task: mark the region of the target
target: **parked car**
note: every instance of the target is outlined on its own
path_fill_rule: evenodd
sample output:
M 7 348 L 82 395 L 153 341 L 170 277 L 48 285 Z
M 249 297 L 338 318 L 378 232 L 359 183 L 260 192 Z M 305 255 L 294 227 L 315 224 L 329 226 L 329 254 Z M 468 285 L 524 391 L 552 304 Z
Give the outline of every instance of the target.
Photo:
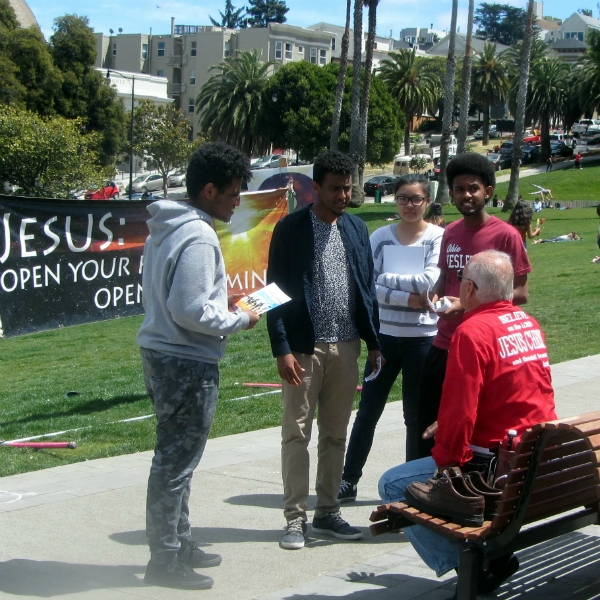
M 510 167 L 512 161 L 510 155 L 497 153 L 491 153 L 487 155 L 488 160 L 493 163 L 496 171 L 502 170 L 502 169 Z
M 128 194 L 135 193 L 142 193 L 147 191 L 162 190 L 163 186 L 163 180 L 161 175 L 157 174 L 146 174 L 140 176 L 133 180 L 132 185 L 132 190 L 129 189 L 129 184 L 126 189 Z
M 553 157 L 557 156 L 564 157 L 568 157 L 573 155 L 573 148 L 563 142 L 551 142 L 550 144 L 551 150 L 551 154 Z
M 168 176 L 167 183 L 168 187 L 180 187 L 186 185 L 186 170 L 179 170 L 174 173 Z
M 497 152 L 502 155 L 510 157 L 512 154 L 514 143 L 515 142 L 509 141 L 503 143 L 500 147 Z
M 495 125 L 490 125 L 489 128 L 489 137 L 492 138 L 499 138 L 500 136 L 500 131 L 497 130 L 497 126 Z M 479 139 L 483 139 L 483 127 L 481 128 L 475 132 L 474 137 L 476 140 Z
M 535 134 L 531 132 L 526 132 L 523 139 L 523 143 L 526 144 L 532 144 L 532 145 L 541 143 L 541 137 L 539 134 Z
M 600 131 L 600 120 L 596 119 L 580 119 L 580 121 L 572 126 L 571 131 L 578 134 L 586 133 L 591 127 L 593 131 Z
M 278 166 L 278 159 L 284 156 L 281 154 L 271 154 L 262 157 L 255 162 L 251 166 L 251 170 L 266 168 L 272 168 L 272 166 Z
M 85 199 L 98 200 L 109 200 L 107 199 L 119 200 L 120 195 L 120 191 L 118 186 L 115 182 L 111 181 L 107 181 L 104 186 L 100 189 L 95 191 L 89 190 L 84 194 Z
M 373 177 L 363 184 L 365 196 L 375 196 L 377 190 L 381 190 L 382 195 L 388 195 L 393 193 L 397 177 L 394 177 L 381 175 Z
M 522 161 L 523 164 L 529 164 L 539 162 L 540 155 L 541 149 L 539 145 L 534 145 L 530 146 L 526 146 L 523 148 Z

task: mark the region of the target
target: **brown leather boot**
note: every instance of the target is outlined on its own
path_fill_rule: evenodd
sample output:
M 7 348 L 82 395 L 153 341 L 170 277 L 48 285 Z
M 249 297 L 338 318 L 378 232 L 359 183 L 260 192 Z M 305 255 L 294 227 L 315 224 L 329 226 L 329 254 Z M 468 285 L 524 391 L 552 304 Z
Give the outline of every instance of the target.
M 410 483 L 405 492 L 406 502 L 423 512 L 437 516 L 448 518 L 460 525 L 477 527 L 482 525 L 484 520 L 483 514 L 485 503 L 484 498 L 468 489 L 462 477 L 455 477 L 459 492 L 455 487 L 448 471 L 444 471 L 441 477 L 429 480 L 425 483 L 417 482 Z
M 497 508 L 502 492 L 502 490 L 489 486 L 484 480 L 480 472 L 475 471 L 470 473 L 461 473 L 467 486 L 474 492 L 483 496 L 485 501 L 484 518 L 487 520 L 492 520 L 497 514 Z

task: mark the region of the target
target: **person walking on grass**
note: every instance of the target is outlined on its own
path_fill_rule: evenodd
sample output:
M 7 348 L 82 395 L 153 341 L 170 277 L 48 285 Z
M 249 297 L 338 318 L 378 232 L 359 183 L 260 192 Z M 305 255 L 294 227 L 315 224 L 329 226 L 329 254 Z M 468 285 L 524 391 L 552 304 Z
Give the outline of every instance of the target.
M 380 325 L 379 338 L 385 363 L 377 377 L 369 381 L 372 370 L 370 362 L 366 361 L 360 404 L 349 441 L 338 500 L 342 502 L 354 501 L 357 496 L 357 485 L 360 479 L 372 445 L 375 429 L 397 377 L 402 371 L 402 401 L 406 433 L 406 460 L 417 459 L 418 441 L 421 434 L 417 425 L 417 408 L 421 375 L 423 364 L 437 330 L 437 316 L 429 312 L 428 307 L 422 305 L 421 293 L 433 287 L 439 276 L 438 260 L 444 229 L 425 221 L 425 213 L 431 201 L 429 180 L 423 175 L 409 174 L 399 178 L 395 185 L 395 198 L 400 220 L 397 224 L 387 225 L 376 230 L 370 239 L 373 256 Z M 406 272 L 392 272 L 394 253 L 414 251 Z
M 287 524 L 279 545 L 285 549 L 301 549 L 305 543 L 309 486 L 309 445 L 314 415 L 317 408 L 319 433 L 316 490 L 317 496 L 312 527 L 313 533 L 329 535 L 344 540 L 362 539 L 362 531 L 348 524 L 341 516 L 337 497 L 341 481 L 347 429 L 359 376 L 358 365 L 362 338 L 367 344 L 369 362 L 375 371 L 384 364 L 377 335 L 379 327 L 373 272 L 373 264 L 366 225 L 357 217 L 345 212 L 351 198 L 353 163 L 347 155 L 334 151 L 321 154 L 315 161 L 313 169 L 313 185 L 317 198 L 314 203 L 283 218 L 275 227 L 270 247 L 267 281 L 276 283 L 292 300 L 268 312 L 267 323 L 273 355 L 277 358 L 278 372 L 283 381 L 282 466 L 284 516 Z
M 578 169 L 578 170 L 582 169 L 581 163 L 582 157 L 581 153 L 579 152 L 578 151 L 575 157 L 573 169 Z
M 192 475 L 202 456 L 216 409 L 219 379 L 218 361 L 225 355 L 226 336 L 254 326 L 261 317 L 253 311 L 229 312 L 224 264 L 213 220 L 229 222 L 240 201 L 241 184 L 251 177 L 248 158 L 241 152 L 222 143 L 206 144 L 192 154 L 186 176 L 189 203 L 161 200 L 149 205 L 149 236 L 144 247 L 142 281 L 145 316 L 137 337 L 140 348 L 146 388 L 153 403 L 157 419 L 155 451 L 149 475 L 146 508 L 146 528 L 151 554 L 144 579 L 147 584 L 181 589 L 208 589 L 214 584 L 212 578 L 197 573 L 192 569 L 217 566 L 222 562 L 219 554 L 207 554 L 197 546 L 192 537 L 189 519 L 189 502 Z

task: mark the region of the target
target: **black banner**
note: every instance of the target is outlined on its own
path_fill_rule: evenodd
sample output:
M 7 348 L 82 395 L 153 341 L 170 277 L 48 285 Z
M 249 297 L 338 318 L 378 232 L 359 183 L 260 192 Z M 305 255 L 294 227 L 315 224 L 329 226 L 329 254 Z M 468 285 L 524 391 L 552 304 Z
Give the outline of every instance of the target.
M 143 313 L 141 278 L 143 245 L 148 234 L 146 202 L 40 200 L 0 195 L 0 336 L 8 337 L 61 327 Z

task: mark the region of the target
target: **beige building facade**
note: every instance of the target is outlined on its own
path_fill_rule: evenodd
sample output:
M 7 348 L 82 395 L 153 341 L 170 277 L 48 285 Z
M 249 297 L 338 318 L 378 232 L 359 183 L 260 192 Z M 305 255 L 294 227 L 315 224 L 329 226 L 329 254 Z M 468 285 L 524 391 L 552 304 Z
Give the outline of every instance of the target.
M 214 73 L 209 70 L 237 51 L 257 51 L 262 60 L 275 62 L 274 70 L 289 62 L 307 61 L 320 65 L 328 64 L 332 58 L 331 34 L 286 24 L 271 23 L 265 28 L 252 28 L 237 30 L 211 26 L 176 25 L 172 22 L 170 35 L 125 34 L 107 35 L 96 32 L 97 50 L 96 67 L 144 74 L 167 79 L 167 94 L 188 118 L 193 128 L 195 138 L 198 134 L 198 120 L 195 107 L 195 100 L 203 85 Z

